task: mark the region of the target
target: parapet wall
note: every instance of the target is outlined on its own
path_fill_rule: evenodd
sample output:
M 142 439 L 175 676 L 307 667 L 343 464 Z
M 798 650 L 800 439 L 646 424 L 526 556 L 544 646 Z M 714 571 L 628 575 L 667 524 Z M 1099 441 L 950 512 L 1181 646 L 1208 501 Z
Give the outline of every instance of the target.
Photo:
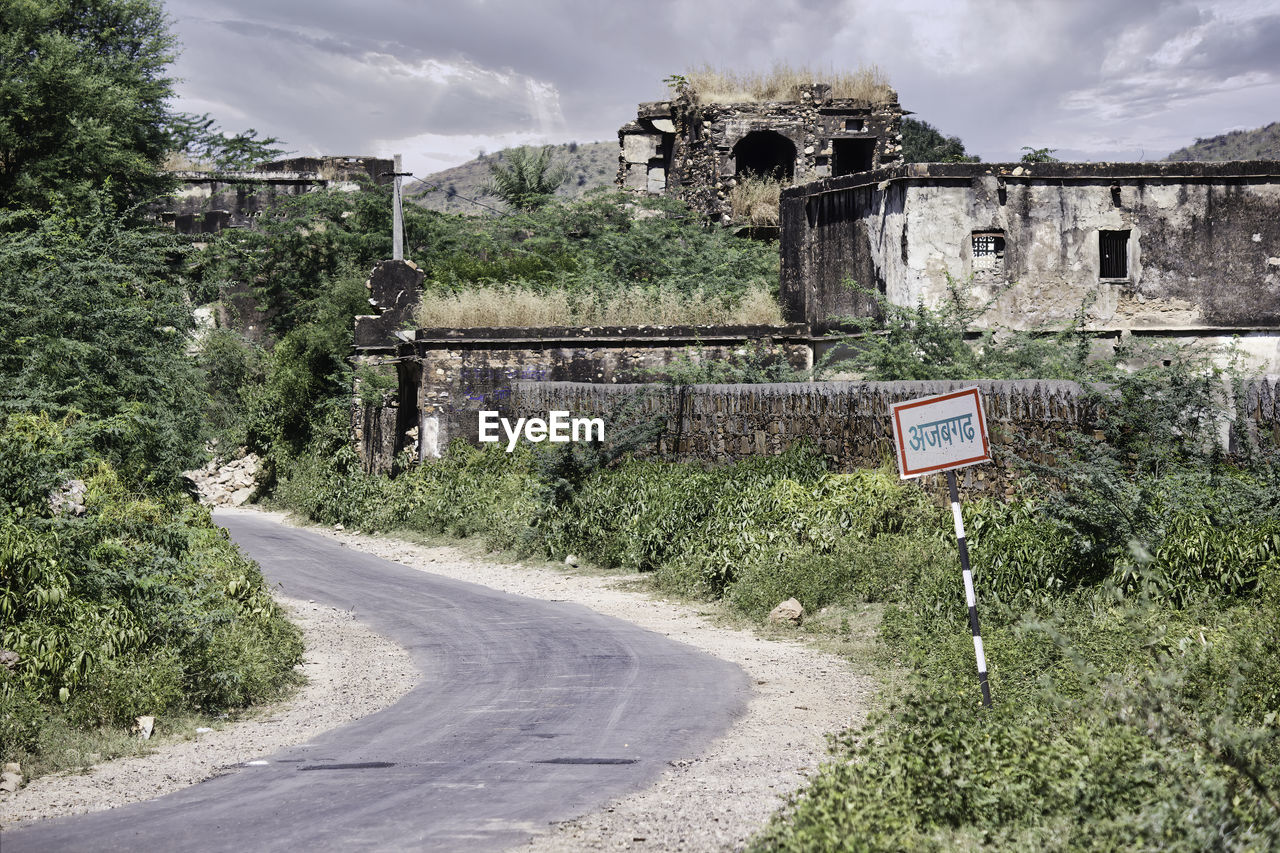
M 973 466 L 959 471 L 962 486 L 969 495 L 1005 496 L 1013 493 L 1014 458 L 1035 459 L 1061 445 L 1064 433 L 1094 433 L 1096 412 L 1083 387 L 1073 382 L 1037 380 L 995 381 L 816 382 L 743 385 L 597 385 L 585 383 L 516 383 L 504 412 L 506 417 L 544 417 L 553 410 L 606 419 L 606 439 L 646 420 L 662 421 L 660 437 L 635 452 L 681 462 L 727 463 L 753 456 L 776 455 L 803 441 L 832 459 L 838 471 L 877 466 L 894 458 L 889 404 L 976 386 L 980 390 L 992 445 L 993 464 Z M 1240 399 L 1249 440 L 1280 444 L 1280 379 L 1269 377 L 1248 382 Z M 931 489 L 941 476 L 923 478 Z M 1240 437 L 1223 435 L 1228 448 Z
M 1035 446 L 1055 446 L 1061 432 L 1091 430 L 1092 412 L 1081 386 L 1071 382 L 1035 380 L 996 381 L 834 382 L 686 386 L 644 385 L 603 386 L 585 383 L 515 383 L 506 411 L 508 417 L 545 417 L 553 409 L 606 419 L 606 438 L 624 428 L 649 419 L 662 419 L 665 425 L 659 438 L 636 452 L 684 462 L 726 463 L 753 456 L 775 455 L 802 441 L 833 459 L 838 470 L 875 466 L 894 458 L 889 411 L 890 403 L 976 386 L 980 389 L 992 442 L 994 464 L 962 469 L 961 480 L 969 494 L 1012 494 L 1011 456 L 1026 456 Z
M 399 389 L 380 406 L 366 403 L 353 407 L 352 437 L 367 470 L 389 470 L 395 457 L 409 449 L 420 459 L 438 456 L 454 438 L 477 443 L 479 411 L 507 411 L 516 383 L 568 382 L 607 388 L 620 384 L 663 381 L 682 369 L 682 363 L 731 362 L 746 358 L 783 361 L 799 372 L 812 365 L 812 348 L 804 326 L 751 326 L 683 327 L 643 326 L 639 327 L 418 329 L 408 341 L 397 343 L 384 339 L 380 348 L 374 335 L 358 351 L 357 362 L 364 373 L 379 372 L 386 386 Z M 374 318 L 358 318 L 357 333 L 373 328 Z

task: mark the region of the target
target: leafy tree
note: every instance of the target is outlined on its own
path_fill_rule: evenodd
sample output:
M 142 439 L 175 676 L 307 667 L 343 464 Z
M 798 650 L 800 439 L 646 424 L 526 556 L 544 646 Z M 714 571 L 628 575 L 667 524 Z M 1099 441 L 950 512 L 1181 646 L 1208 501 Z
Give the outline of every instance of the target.
M 174 234 L 164 229 L 132 227 L 106 203 L 79 215 L 59 210 L 46 214 L 0 214 L 0 279 L 5 283 L 0 298 L 0 411 L 38 411 L 60 416 L 89 416 L 85 424 L 97 446 L 133 481 L 168 486 L 193 455 L 202 427 L 199 373 L 185 352 L 193 320 L 184 293 L 169 269 L 169 258 L 180 250 Z
M 567 178 L 569 169 L 562 164 L 552 164 L 552 146 L 544 146 L 539 149 L 523 146 L 507 151 L 506 166 L 490 163 L 491 176 L 486 191 L 502 200 L 515 209 L 527 211 L 535 209 L 546 203 Z
M 901 125 L 904 162 L 910 163 L 921 162 L 979 162 L 981 158 L 966 154 L 963 142 L 957 136 L 945 136 L 929 123 L 911 118 L 903 118 Z
M 1061 162 L 1060 159 L 1053 156 L 1057 149 L 1047 148 L 1033 148 L 1029 146 L 1023 146 L 1021 150 L 1025 152 L 1021 158 L 1021 162 L 1026 163 L 1052 163 Z
M 207 113 L 198 116 L 190 113 L 179 113 L 169 117 L 167 123 L 170 153 L 190 161 L 195 167 L 219 171 L 245 169 L 277 159 L 286 152 L 276 146 L 280 141 L 274 137 L 258 138 L 255 129 L 228 136 Z
M 95 191 L 105 192 L 116 210 L 127 210 L 130 202 L 151 198 L 166 187 L 169 180 L 158 170 L 171 141 L 164 125 L 173 82 L 166 74 L 175 47 L 158 0 L 8 0 L 0 5 L 0 207 L 51 210 L 61 200 L 80 210 L 92 206 Z
M 254 229 L 227 229 L 217 235 L 203 252 L 193 256 L 191 273 L 204 301 L 214 301 L 222 284 L 233 281 L 252 284 L 260 308 L 269 316 L 272 330 L 278 338 L 313 318 L 311 312 L 333 278 L 355 269 L 367 272 L 374 263 L 392 256 L 392 216 L 389 186 L 365 186 L 362 192 L 322 190 L 276 200 L 271 217 L 263 217 Z M 454 244 L 447 227 L 448 218 L 410 203 L 404 210 L 405 256 L 422 264 L 425 254 L 448 252 Z M 344 320 L 349 337 L 351 317 Z M 368 313 L 367 301 L 357 313 Z

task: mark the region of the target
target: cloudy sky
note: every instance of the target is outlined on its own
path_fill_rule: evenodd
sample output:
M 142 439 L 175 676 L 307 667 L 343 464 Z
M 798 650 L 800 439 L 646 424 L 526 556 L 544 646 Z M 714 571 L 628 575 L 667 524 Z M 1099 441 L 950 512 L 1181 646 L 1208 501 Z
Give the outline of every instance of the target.
M 180 110 L 214 115 L 226 130 L 254 129 L 280 138 L 296 154 L 405 154 L 405 168 L 420 176 L 505 146 L 525 143 L 612 140 L 640 101 L 664 98 L 663 77 L 702 65 L 765 70 L 778 62 L 819 69 L 878 64 L 898 90 L 903 105 L 989 161 L 1017 159 L 1023 146 L 1056 148 L 1063 159 L 1157 159 L 1199 137 L 1280 121 L 1280 0 L 1156 2 L 1151 0 L 906 0 L 892 3 L 849 0 L 396 0 L 165 0 L 173 29 L 183 45 L 175 70 Z

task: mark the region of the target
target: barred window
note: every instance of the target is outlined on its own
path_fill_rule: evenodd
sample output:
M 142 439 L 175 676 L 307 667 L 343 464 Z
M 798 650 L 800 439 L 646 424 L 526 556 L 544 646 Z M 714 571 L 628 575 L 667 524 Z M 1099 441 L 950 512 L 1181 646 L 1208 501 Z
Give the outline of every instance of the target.
M 1003 268 L 1005 245 L 1005 240 L 1003 232 L 974 232 L 972 236 L 972 248 L 973 270 L 998 270 Z
M 1130 231 L 1126 230 L 1118 231 L 1104 231 L 1099 231 L 1100 268 L 1099 274 L 1102 279 L 1124 279 L 1128 277 L 1128 271 L 1127 266 Z

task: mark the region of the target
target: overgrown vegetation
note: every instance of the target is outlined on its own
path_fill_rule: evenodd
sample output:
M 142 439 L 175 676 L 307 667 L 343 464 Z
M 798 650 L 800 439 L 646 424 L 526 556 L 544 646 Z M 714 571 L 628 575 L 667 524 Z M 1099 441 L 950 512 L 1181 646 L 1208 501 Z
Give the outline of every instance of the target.
M 773 177 L 746 174 L 738 177 L 736 183 L 730 191 L 729 198 L 734 222 L 758 227 L 763 226 L 778 226 L 780 219 L 779 205 L 782 186 L 781 181 Z
M 814 70 L 806 66 L 795 67 L 778 62 L 768 71 L 738 71 L 704 65 L 677 76 L 701 103 L 748 103 L 768 101 L 798 101 L 801 87 L 817 83 L 830 84 L 832 98 L 862 100 L 878 104 L 890 99 L 895 95 L 885 74 L 877 66 L 864 66 L 851 70 Z
M 422 328 L 522 327 L 635 325 L 782 324 L 781 312 L 773 290 L 757 284 L 740 295 L 735 303 L 701 294 L 688 294 L 658 289 L 646 291 L 618 291 L 611 295 L 573 297 L 563 290 L 541 294 L 527 290 L 496 287 L 467 289 L 448 294 L 432 294 L 423 298 L 415 312 L 416 323 Z
M 171 40 L 159 4 L 145 0 L 92 0 L 80 3 L 0 3 L 0 475 L 0 761 L 21 760 L 25 773 L 90 762 L 64 757 L 103 751 L 85 743 L 121 748 L 136 717 L 155 714 L 162 733 L 193 713 L 224 712 L 275 695 L 292 683 L 301 652 L 300 636 L 275 605 L 256 566 L 242 557 L 182 488 L 180 471 L 199 457 L 207 415 L 240 400 L 233 387 L 257 369 L 249 358 L 230 371 L 231 358 L 207 358 L 200 365 L 188 356 L 193 320 L 183 266 L 187 248 L 171 231 L 147 223 L 144 205 L 171 184 L 157 166 L 177 149 L 218 157 L 259 156 L 271 145 L 250 132 L 227 138 L 208 121 L 169 113 Z M 241 413 L 233 408 L 223 421 L 240 422 Z
M 502 325 L 778 323 L 778 260 L 775 248 L 705 225 L 678 201 L 598 191 L 575 201 L 550 200 L 531 209 L 489 218 L 463 218 L 410 207 L 405 210 L 405 254 L 425 272 L 424 293 L 416 321 L 424 327 L 461 327 Z M 348 363 L 352 316 L 368 312 L 364 281 L 372 264 L 390 255 L 390 205 L 387 189 L 371 187 L 359 193 L 321 191 L 283 200 L 260 229 L 223 231 L 192 261 L 193 288 L 203 302 L 215 299 L 236 283 L 250 284 L 277 342 L 267 354 L 226 334 L 204 341 L 202 357 L 211 376 L 239 373 L 249 379 L 236 395 L 221 395 L 207 422 L 238 416 L 223 428 L 223 447 L 244 443 L 282 463 L 305 448 L 315 426 L 332 406 L 344 406 L 352 382 Z M 267 488 L 278 463 L 269 460 L 265 473 Z
M 1057 336 L 995 335 L 965 340 L 973 309 L 958 300 L 937 310 L 884 306 L 883 330 L 862 340 L 860 368 L 876 379 L 1052 375 L 1086 381 L 1096 421 L 1050 446 L 1025 446 L 1019 492 L 1011 500 L 972 500 L 964 507 L 996 707 L 981 710 L 950 518 L 933 496 L 888 469 L 831 474 L 821 456 L 805 449 L 713 469 L 638 459 L 581 448 L 506 452 L 455 446 L 444 459 L 391 478 L 362 475 L 339 430 L 280 483 L 279 498 L 321 522 L 477 537 L 492 548 L 554 558 L 573 552 L 602 566 L 646 572 L 666 592 L 719 600 L 758 619 L 785 597 L 796 596 L 808 612 L 878 601 L 883 606 L 882 641 L 913 677 L 868 727 L 833 737 L 831 759 L 755 843 L 759 850 L 1048 849 L 1273 849 L 1280 840 L 1280 677 L 1280 468 L 1267 445 L 1228 459 L 1215 438 L 1231 401 L 1220 393 L 1226 373 L 1206 353 L 1121 351 L 1114 359 L 1089 358 L 1088 338 L 1070 330 Z
M 55 419 L 43 414 L 0 415 L 0 647 L 13 655 L 0 671 L 0 756 L 29 764 L 67 727 L 124 730 L 143 714 L 159 716 L 163 728 L 174 715 L 186 711 L 220 712 L 273 696 L 296 680 L 292 667 L 301 659 L 300 635 L 276 606 L 256 565 L 245 559 L 210 521 L 209 514 L 180 492 L 139 494 L 93 447 L 104 425 L 82 415 Z

